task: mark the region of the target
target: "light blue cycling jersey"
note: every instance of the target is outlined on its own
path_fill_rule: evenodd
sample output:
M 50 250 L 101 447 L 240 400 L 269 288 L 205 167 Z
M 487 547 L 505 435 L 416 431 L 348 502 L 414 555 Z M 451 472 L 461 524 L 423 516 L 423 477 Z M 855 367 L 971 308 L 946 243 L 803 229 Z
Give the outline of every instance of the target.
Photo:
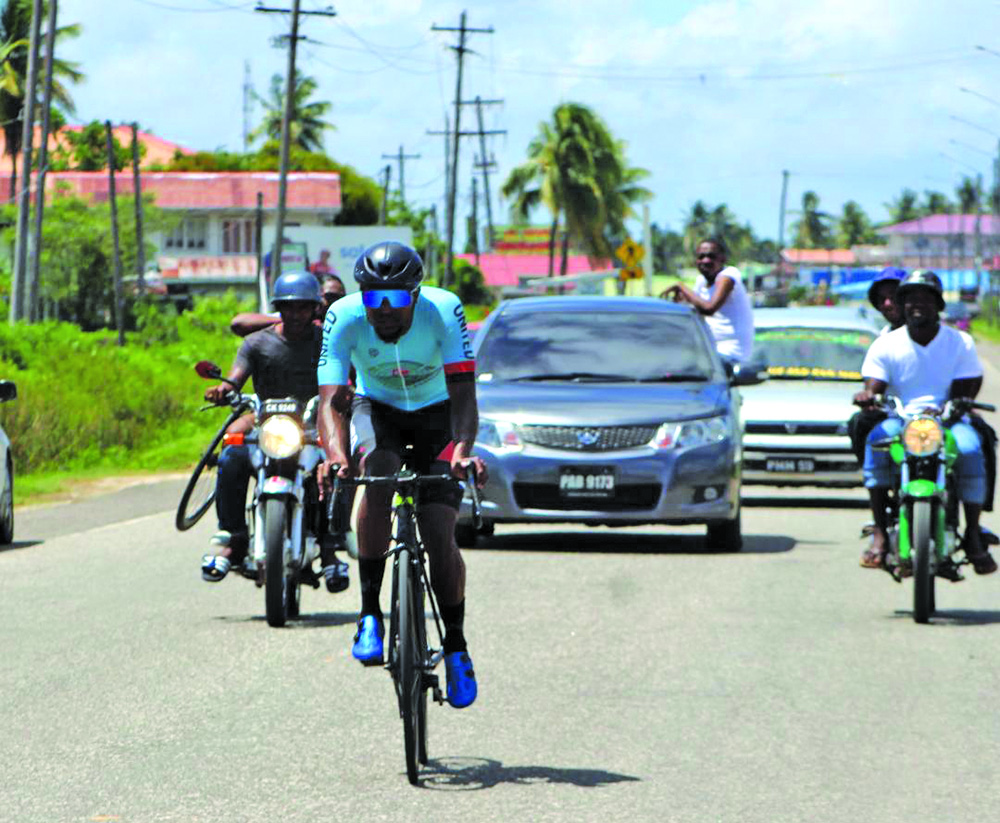
M 325 317 L 322 350 L 317 368 L 319 385 L 347 385 L 351 364 L 356 368 L 356 393 L 405 411 L 413 411 L 448 399 L 446 377 L 472 377 L 474 373 L 473 351 L 462 305 L 457 296 L 450 291 L 433 287 L 422 287 L 415 305 L 412 326 L 395 344 L 381 340 L 368 320 L 360 291 L 332 303 Z

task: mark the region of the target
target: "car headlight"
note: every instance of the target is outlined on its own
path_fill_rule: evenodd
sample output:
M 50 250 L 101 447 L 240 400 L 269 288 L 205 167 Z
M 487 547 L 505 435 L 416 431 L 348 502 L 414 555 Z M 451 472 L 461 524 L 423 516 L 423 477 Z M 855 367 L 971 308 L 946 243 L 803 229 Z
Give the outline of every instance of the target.
M 287 458 L 301 451 L 304 442 L 302 428 L 295 419 L 286 415 L 274 415 L 267 418 L 261 426 L 259 433 L 259 445 L 261 450 L 270 457 L 278 459 Z
M 907 452 L 916 456 L 925 456 L 936 452 L 940 449 L 943 439 L 943 431 L 941 426 L 935 419 L 928 417 L 918 417 L 909 421 L 903 429 L 902 439 Z
M 729 416 L 717 416 L 709 418 L 687 421 L 680 423 L 665 423 L 660 426 L 651 442 L 652 447 L 662 449 L 682 449 L 718 443 L 731 436 L 731 422 Z
M 477 444 L 494 450 L 515 451 L 522 449 L 523 444 L 513 424 L 503 421 L 493 421 L 481 419 L 476 439 Z

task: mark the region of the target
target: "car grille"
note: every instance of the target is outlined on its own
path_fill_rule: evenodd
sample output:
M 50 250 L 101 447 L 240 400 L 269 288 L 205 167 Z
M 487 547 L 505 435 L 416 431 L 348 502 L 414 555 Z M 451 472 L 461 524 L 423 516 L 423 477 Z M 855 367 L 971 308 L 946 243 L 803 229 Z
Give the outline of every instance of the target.
M 623 485 L 616 487 L 614 497 L 605 499 L 583 498 L 566 498 L 561 495 L 557 485 L 515 482 L 513 488 L 515 501 L 520 508 L 526 508 L 568 511 L 572 510 L 589 511 L 614 511 L 652 509 L 658 503 L 662 488 L 661 484 L 641 484 Z
M 745 429 L 746 434 L 771 434 L 788 435 L 792 434 L 807 435 L 827 435 L 846 434 L 845 424 L 831 423 L 812 423 L 778 422 L 774 423 L 768 422 L 746 422 Z
M 602 427 L 523 425 L 517 427 L 517 433 L 523 442 L 549 448 L 576 451 L 608 451 L 633 448 L 649 443 L 653 438 L 658 427 L 654 425 L 640 426 L 614 426 Z

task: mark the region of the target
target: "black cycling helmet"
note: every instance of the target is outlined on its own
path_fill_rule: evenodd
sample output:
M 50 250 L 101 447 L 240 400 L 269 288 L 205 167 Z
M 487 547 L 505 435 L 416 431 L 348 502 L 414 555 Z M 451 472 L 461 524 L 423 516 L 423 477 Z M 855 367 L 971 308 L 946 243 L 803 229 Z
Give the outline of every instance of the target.
M 275 283 L 271 300 L 272 304 L 279 305 L 286 302 L 313 302 L 322 304 L 324 302 L 320 285 L 315 276 L 308 271 L 295 271 L 282 274 Z
M 935 294 L 938 311 L 942 311 L 945 307 L 945 301 L 943 297 L 943 288 L 940 278 L 931 270 L 915 270 L 902 281 L 897 289 L 895 299 L 901 306 L 907 292 L 917 288 L 923 288 L 931 290 Z
M 881 309 L 875 302 L 875 291 L 879 283 L 890 281 L 898 283 L 906 278 L 907 274 L 904 269 L 893 267 L 887 267 L 874 277 L 868 290 L 868 300 L 875 309 Z
M 354 270 L 355 279 L 361 290 L 382 289 L 403 289 L 412 291 L 418 287 L 424 277 L 424 269 L 422 259 L 414 249 L 398 241 L 383 241 L 366 249 L 357 259 Z

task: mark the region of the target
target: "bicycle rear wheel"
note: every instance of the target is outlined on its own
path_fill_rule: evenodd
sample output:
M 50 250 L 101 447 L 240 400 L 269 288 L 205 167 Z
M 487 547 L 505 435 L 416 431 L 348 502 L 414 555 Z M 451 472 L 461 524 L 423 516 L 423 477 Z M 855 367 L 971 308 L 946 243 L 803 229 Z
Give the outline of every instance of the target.
M 404 548 L 398 552 L 398 679 L 397 690 L 404 729 L 404 742 L 408 780 L 415 786 L 418 782 L 419 762 L 426 762 L 426 693 L 423 687 L 423 674 L 426 644 L 421 642 L 423 617 L 421 581 L 413 568 L 410 551 Z
M 209 509 L 215 501 L 218 459 L 220 451 L 219 447 L 228 427 L 239 415 L 233 412 L 218 431 L 196 466 L 181 497 L 175 519 L 175 526 L 181 532 L 193 527 Z

